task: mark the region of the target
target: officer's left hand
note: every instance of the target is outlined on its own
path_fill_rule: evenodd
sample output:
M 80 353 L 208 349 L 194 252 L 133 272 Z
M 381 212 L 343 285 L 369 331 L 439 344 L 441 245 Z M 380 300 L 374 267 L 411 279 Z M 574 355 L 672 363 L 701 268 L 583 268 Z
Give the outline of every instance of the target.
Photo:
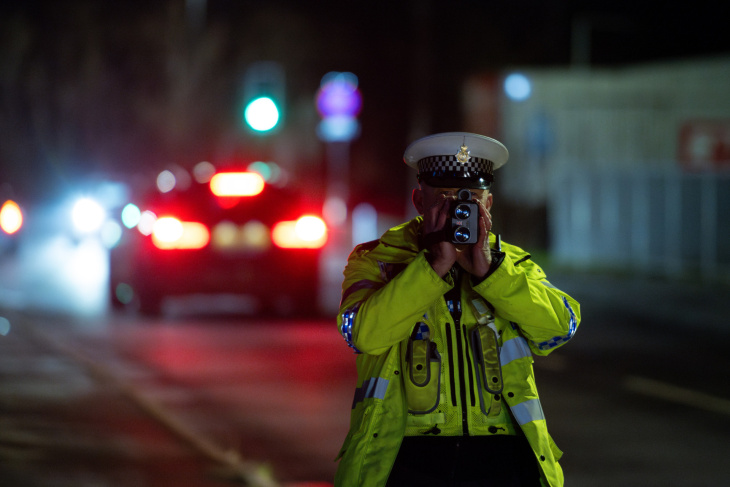
M 489 246 L 488 234 L 492 227 L 492 221 L 490 212 L 481 201 L 477 201 L 480 209 L 479 230 L 478 238 L 476 244 L 462 246 L 458 246 L 458 252 L 456 260 L 463 269 L 480 279 L 484 277 L 489 270 L 491 263 L 491 254 Z

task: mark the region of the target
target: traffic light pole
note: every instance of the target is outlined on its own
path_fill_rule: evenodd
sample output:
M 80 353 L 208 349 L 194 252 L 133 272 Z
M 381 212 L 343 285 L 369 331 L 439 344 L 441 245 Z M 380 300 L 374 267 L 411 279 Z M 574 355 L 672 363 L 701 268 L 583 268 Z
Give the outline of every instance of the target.
M 340 141 L 336 142 L 329 142 L 326 144 L 327 164 L 327 198 L 338 198 L 346 204 L 349 198 L 349 183 L 350 145 L 350 141 Z

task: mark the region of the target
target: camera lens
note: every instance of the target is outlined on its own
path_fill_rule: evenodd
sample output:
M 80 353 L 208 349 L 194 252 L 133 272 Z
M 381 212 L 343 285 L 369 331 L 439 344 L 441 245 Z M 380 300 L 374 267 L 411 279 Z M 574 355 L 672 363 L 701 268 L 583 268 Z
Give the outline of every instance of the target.
M 466 219 L 470 217 L 471 211 L 469 205 L 464 204 L 460 204 L 455 208 L 454 212 L 454 216 L 459 219 Z
M 466 242 L 468 241 L 470 237 L 470 233 L 469 229 L 461 227 L 454 231 L 454 240 L 460 242 Z

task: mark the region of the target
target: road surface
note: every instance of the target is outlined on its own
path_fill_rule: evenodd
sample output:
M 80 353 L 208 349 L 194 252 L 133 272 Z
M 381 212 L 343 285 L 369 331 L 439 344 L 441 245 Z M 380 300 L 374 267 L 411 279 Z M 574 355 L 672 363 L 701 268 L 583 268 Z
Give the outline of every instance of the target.
M 354 358 L 328 317 L 309 321 L 197 313 L 172 313 L 160 319 L 141 318 L 131 313 L 76 317 L 65 314 L 0 310 L 12 326 L 7 336 L 0 336 L 0 485 L 38 487 L 132 486 L 189 487 L 243 484 L 243 478 L 256 485 L 329 485 L 336 466 L 333 460 L 345 434 L 355 378 Z M 572 342 L 545 358 L 536 357 L 536 375 L 550 431 L 564 454 L 562 463 L 569 486 L 725 486 L 730 473 L 726 458 L 730 452 L 730 407 L 728 334 L 692 321 L 709 305 L 721 310 L 721 296 L 693 302 L 638 295 L 633 287 L 609 286 L 587 277 L 585 282 L 569 280 L 583 306 L 583 322 Z

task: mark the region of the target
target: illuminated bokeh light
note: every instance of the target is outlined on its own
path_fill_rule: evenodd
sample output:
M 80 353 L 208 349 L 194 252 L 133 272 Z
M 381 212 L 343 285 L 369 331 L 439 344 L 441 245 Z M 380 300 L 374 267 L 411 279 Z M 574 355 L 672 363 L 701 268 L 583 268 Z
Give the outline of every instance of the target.
M 504 84 L 504 89 L 507 96 L 511 99 L 517 101 L 523 101 L 530 97 L 532 89 L 530 80 L 524 75 L 520 73 L 513 73 L 506 77 Z
M 140 216 L 140 220 L 137 226 L 139 232 L 144 235 L 149 235 L 153 232 L 154 225 L 157 219 L 157 215 L 149 210 L 145 210 Z
M 217 173 L 210 181 L 210 187 L 213 194 L 220 197 L 239 196 L 253 196 L 262 192 L 265 184 L 264 179 L 260 174 L 253 172 L 232 173 Z
M 277 184 L 282 182 L 284 173 L 278 164 L 271 162 L 255 161 L 248 165 L 247 169 L 248 171 L 260 174 L 266 183 Z
M 18 204 L 11 200 L 7 200 L 0 209 L 0 227 L 6 234 L 13 234 L 21 228 L 23 224 L 23 214 Z
M 237 245 L 238 233 L 239 230 L 237 225 L 229 221 L 218 223 L 213 229 L 211 239 L 212 239 L 212 243 L 215 248 L 232 248 Z
M 133 289 L 129 284 L 125 283 L 119 283 L 115 288 L 114 292 L 117 300 L 121 303 L 126 304 L 130 304 L 134 297 L 134 293 Z
M 203 184 L 208 183 L 215 173 L 216 170 L 214 165 L 207 161 L 203 161 L 196 164 L 193 169 L 193 176 L 196 182 Z
M 280 114 L 275 102 L 270 97 L 260 97 L 250 102 L 246 107 L 244 113 L 244 117 L 248 125 L 256 131 L 264 132 L 273 129 L 279 121 Z
M 358 88 L 358 80 L 357 76 L 349 72 L 330 72 L 322 78 L 320 89 L 317 94 L 316 105 L 319 112 L 323 118 L 340 116 L 355 117 L 359 114 L 362 107 L 362 96 Z
M 207 246 L 210 241 L 210 233 L 206 226 L 197 222 L 184 222 L 172 217 L 161 217 L 155 222 L 152 233 L 152 240 L 154 245 L 161 249 L 199 249 Z
M 155 223 L 153 229 L 153 235 L 156 240 L 160 242 L 170 243 L 178 240 L 182 237 L 183 231 L 182 222 L 175 218 L 171 217 L 161 217 Z
M 169 170 L 164 170 L 158 174 L 156 182 L 157 187 L 160 192 L 165 193 L 172 191 L 175 187 L 176 183 L 176 178 L 173 172 Z
M 121 215 L 121 219 L 124 226 L 131 229 L 138 225 L 140 221 L 141 217 L 141 210 L 135 205 L 129 202 L 122 210 Z
M 272 230 L 272 239 L 275 245 L 281 248 L 320 248 L 326 243 L 327 237 L 327 228 L 324 221 L 314 216 L 305 216 L 295 221 L 285 221 L 277 223 Z
M 72 220 L 74 225 L 77 230 L 83 233 L 92 233 L 98 231 L 101 227 L 106 218 L 106 212 L 98 202 L 90 198 L 80 198 L 74 205 L 72 211 Z
M 305 216 L 296 221 L 295 232 L 298 237 L 304 241 L 313 242 L 317 241 L 326 236 L 326 226 L 323 220 L 315 216 Z
M 246 223 L 241 230 L 241 234 L 247 248 L 265 249 L 271 246 L 271 238 L 269 230 L 263 223 L 255 220 L 253 220 Z
M 212 246 L 218 249 L 228 251 L 261 251 L 270 248 L 271 244 L 271 238 L 269 228 L 261 222 L 257 220 L 252 220 L 240 227 L 229 221 L 219 223 L 213 229 L 211 237 Z

